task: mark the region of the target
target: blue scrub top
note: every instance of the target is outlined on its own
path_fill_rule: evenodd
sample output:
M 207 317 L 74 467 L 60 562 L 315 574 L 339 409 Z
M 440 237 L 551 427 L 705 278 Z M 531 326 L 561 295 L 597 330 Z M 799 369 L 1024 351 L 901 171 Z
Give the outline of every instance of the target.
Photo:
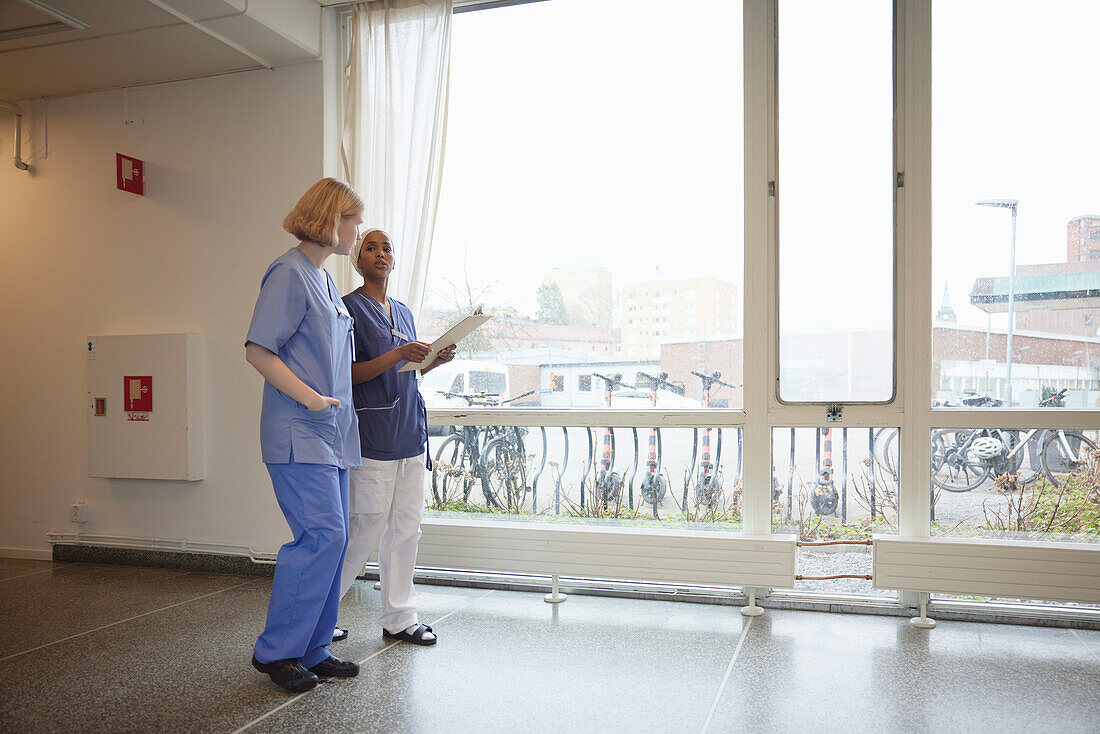
M 353 386 L 354 402 L 359 421 L 360 452 L 363 457 L 378 460 L 393 460 L 415 457 L 427 449 L 427 432 L 425 406 L 419 391 L 414 371 L 397 371 L 406 362 L 400 362 L 374 379 Z M 387 316 L 382 305 L 358 289 L 344 297 L 343 301 L 354 318 L 355 362 L 372 360 L 401 345 L 417 338 L 413 316 L 409 308 L 393 298 L 389 299 L 392 319 Z
M 299 249 L 293 247 L 272 263 L 264 275 L 246 341 L 255 343 L 275 353 L 295 375 L 321 395 L 335 397 L 342 404 L 313 412 L 265 381 L 260 426 L 262 461 L 268 464 L 300 463 L 333 465 L 342 468 L 359 466 L 361 462 L 357 441 L 357 424 L 351 389 L 352 334 L 353 323 L 328 272 L 319 268 Z

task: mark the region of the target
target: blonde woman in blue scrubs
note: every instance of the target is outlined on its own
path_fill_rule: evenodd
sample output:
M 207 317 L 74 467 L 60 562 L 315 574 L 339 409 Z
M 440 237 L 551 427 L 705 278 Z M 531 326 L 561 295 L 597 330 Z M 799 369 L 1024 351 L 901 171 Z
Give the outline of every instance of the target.
M 332 657 L 325 648 L 331 643 L 340 597 L 341 570 L 347 543 L 349 469 L 360 464 L 358 430 L 351 394 L 352 321 L 329 274 L 321 267 L 330 255 L 347 255 L 356 242 L 364 208 L 362 200 L 346 183 L 328 177 L 311 186 L 284 220 L 283 227 L 300 241 L 271 264 L 264 275 L 246 341 L 246 360 L 265 378 L 260 426 L 262 458 L 268 469 L 279 505 L 293 534 L 293 541 L 282 546 L 278 553 L 266 625 L 255 645 L 252 665 L 287 691 L 298 692 L 315 688 L 319 677 L 353 677 L 359 673 L 358 664 Z
M 436 644 L 436 637 L 430 626 L 419 623 L 413 580 L 423 507 L 427 444 L 426 412 L 414 371 L 397 371 L 405 362 L 421 362 L 429 354 L 429 345 L 418 341 L 413 316 L 408 306 L 388 296 L 388 279 L 394 268 L 396 250 L 387 233 L 379 229 L 368 229 L 351 253 L 353 267 L 364 277 L 364 285 L 343 298 L 355 321 L 355 361 L 351 371 L 355 407 L 358 415 L 362 465 L 351 470 L 349 543 L 342 576 L 341 596 L 347 592 L 372 550 L 378 550 L 382 611 L 379 621 L 384 638 L 422 645 Z M 449 345 L 422 373 L 454 358 L 455 346 Z M 337 638 L 347 635 L 341 630 L 336 631 Z

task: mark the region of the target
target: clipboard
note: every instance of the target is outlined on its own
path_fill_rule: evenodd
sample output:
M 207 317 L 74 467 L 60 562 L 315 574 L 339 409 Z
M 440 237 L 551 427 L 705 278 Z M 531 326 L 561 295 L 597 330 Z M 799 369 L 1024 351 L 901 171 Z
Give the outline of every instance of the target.
M 490 319 L 491 315 L 481 313 L 479 308 L 475 313 L 461 320 L 433 342 L 430 346 L 428 355 L 424 360 L 418 363 L 408 362 L 399 368 L 398 372 L 423 369 L 431 365 L 443 348 L 457 343 Z

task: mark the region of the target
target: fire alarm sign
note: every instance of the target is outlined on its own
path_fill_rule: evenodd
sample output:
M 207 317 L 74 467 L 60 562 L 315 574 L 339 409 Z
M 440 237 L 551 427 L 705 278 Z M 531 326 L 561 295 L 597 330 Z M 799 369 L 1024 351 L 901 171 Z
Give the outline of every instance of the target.
M 118 189 L 143 196 L 144 192 L 144 161 L 117 153 L 116 154 L 116 177 Z

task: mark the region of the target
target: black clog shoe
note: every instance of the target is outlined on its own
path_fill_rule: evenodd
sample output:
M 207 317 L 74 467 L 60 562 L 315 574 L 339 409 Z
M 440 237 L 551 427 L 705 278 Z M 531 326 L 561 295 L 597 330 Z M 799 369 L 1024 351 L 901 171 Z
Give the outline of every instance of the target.
M 359 666 L 356 662 L 342 660 L 330 655 L 327 659 L 309 668 L 309 671 L 321 677 L 330 677 L 349 678 L 357 676 L 359 672 Z
M 319 681 L 318 676 L 301 666 L 297 659 L 285 659 L 274 661 L 270 663 L 261 663 L 254 656 L 251 663 L 255 669 L 270 676 L 271 680 L 280 687 L 288 691 L 296 693 L 308 691 L 316 687 Z

